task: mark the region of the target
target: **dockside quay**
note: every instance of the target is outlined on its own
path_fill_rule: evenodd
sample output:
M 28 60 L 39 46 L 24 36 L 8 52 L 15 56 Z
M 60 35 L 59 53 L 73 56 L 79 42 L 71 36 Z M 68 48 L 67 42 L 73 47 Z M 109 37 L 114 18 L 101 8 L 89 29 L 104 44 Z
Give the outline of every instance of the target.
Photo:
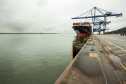
M 94 36 L 92 39 L 91 36 L 83 46 L 79 52 L 71 62 L 61 75 L 57 80 L 55 83 L 56 84 L 126 84 L 126 42 L 126 36 L 114 35 L 110 34 L 112 35 L 94 35 Z

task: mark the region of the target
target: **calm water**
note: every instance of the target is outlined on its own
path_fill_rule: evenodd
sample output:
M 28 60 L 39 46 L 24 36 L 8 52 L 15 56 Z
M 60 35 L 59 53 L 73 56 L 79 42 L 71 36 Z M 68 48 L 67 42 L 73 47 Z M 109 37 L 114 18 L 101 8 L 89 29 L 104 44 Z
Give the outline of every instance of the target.
M 72 44 L 75 39 L 75 34 L 22 34 L 0 34 L 0 84 L 53 84 L 61 74 L 70 62 L 71 62 L 72 58 Z

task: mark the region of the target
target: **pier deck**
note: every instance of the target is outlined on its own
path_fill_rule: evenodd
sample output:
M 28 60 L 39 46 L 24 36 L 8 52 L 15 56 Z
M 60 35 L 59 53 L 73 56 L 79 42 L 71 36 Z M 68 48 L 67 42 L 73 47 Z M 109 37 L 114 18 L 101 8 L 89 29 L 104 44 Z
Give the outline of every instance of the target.
M 56 84 L 126 84 L 126 48 L 126 41 L 125 36 L 113 35 L 95 35 L 93 40 L 89 39 L 86 44 L 85 44 L 77 55 L 72 61 L 66 69 L 61 75 L 55 83 Z

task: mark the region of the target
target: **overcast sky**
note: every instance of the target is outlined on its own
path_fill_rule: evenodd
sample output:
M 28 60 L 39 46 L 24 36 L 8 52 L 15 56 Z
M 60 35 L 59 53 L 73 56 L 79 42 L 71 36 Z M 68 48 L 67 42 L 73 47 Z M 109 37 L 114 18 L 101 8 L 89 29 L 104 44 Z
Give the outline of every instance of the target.
M 114 17 L 107 18 L 108 21 L 112 21 L 111 22 L 108 26 L 110 28 L 110 32 L 111 30 L 115 30 L 119 28 L 126 27 L 126 23 L 125 25 L 126 19 L 126 0 L 0 0 L 0 32 L 33 32 L 52 33 L 74 33 L 74 31 L 72 29 L 72 23 L 77 21 L 75 20 L 71 20 L 72 17 L 75 17 L 83 13 L 96 6 L 96 7 L 104 9 L 111 11 L 115 13 L 123 13 L 123 16 L 118 18 Z

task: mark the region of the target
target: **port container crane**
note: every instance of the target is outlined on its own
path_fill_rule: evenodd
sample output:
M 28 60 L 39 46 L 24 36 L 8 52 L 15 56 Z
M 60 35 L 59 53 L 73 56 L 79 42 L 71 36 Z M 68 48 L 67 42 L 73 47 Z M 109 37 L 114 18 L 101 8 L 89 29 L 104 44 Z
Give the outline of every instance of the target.
M 76 17 L 72 18 L 73 19 L 88 19 L 88 18 L 92 19 L 93 29 L 93 34 L 95 32 L 99 32 L 99 34 L 102 30 L 104 34 L 104 31 L 107 30 L 106 26 L 109 22 L 110 24 L 110 20 L 108 23 L 106 19 L 108 18 L 106 17 L 115 16 L 117 17 L 122 16 L 122 13 L 119 14 L 108 11 L 100 8 L 95 7 L 90 10 Z M 98 27 L 96 31 L 95 26 L 98 26 L 99 24 L 99 29 Z M 103 18 L 105 20 L 100 20 L 99 18 Z M 101 24 L 103 27 L 104 28 L 101 28 Z M 99 14 L 96 14 L 97 11 Z

